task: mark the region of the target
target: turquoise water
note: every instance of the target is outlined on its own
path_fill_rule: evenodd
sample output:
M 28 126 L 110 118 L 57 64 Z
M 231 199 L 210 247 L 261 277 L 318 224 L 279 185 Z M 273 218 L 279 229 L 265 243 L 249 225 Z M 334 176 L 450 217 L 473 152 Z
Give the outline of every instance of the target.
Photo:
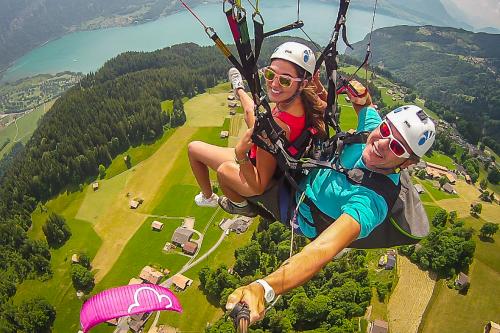
M 65 71 L 81 72 L 86 73 L 97 70 L 108 60 L 125 51 L 151 51 L 184 42 L 194 42 L 200 45 L 213 45 L 211 41 L 204 32 L 202 27 L 190 13 L 184 10 L 177 13 L 149 23 L 134 26 L 113 28 L 72 33 L 53 41 L 33 50 L 15 62 L 4 74 L 2 82 L 15 80 L 25 77 L 43 73 L 55 73 Z M 304 29 L 313 40 L 321 45 L 327 45 L 337 13 L 336 5 L 311 0 L 301 2 L 300 15 L 305 24 Z M 297 16 L 297 9 L 294 2 L 261 1 L 261 9 L 265 22 L 265 30 L 268 31 L 282 26 L 295 20 Z M 206 4 L 193 8 L 206 25 L 213 26 L 223 41 L 229 44 L 232 40 L 221 4 Z M 371 25 L 372 13 L 350 8 L 348 16 L 348 37 L 350 42 L 355 42 L 363 39 L 370 30 Z M 414 23 L 378 14 L 375 20 L 375 28 L 405 24 L 414 25 Z M 286 33 L 306 38 L 304 34 L 300 30 Z

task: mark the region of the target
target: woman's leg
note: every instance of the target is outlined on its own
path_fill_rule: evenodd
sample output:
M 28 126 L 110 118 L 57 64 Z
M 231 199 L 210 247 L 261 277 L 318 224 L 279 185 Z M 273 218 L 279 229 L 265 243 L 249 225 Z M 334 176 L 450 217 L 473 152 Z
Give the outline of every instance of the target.
M 246 201 L 245 197 L 253 196 L 259 194 L 255 192 L 255 190 L 251 189 L 243 176 L 240 172 L 239 166 L 233 161 L 228 161 L 221 164 L 217 170 L 217 176 L 220 187 L 226 197 L 235 203 L 240 203 Z
M 212 188 L 210 183 L 208 167 L 216 171 L 222 163 L 229 161 L 234 161 L 235 155 L 234 148 L 221 147 L 209 144 L 199 141 L 194 141 L 188 144 L 188 155 L 192 171 L 198 183 L 205 198 L 210 198 L 212 195 Z

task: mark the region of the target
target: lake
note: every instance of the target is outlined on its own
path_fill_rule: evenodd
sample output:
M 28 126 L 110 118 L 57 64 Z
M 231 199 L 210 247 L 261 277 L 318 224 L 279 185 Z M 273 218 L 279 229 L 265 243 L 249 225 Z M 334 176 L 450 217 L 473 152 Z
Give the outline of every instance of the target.
M 71 33 L 35 49 L 19 59 L 5 72 L 1 82 L 11 81 L 43 73 L 54 73 L 69 71 L 86 73 L 97 70 L 108 60 L 125 51 L 151 51 L 184 42 L 192 42 L 202 45 L 213 45 L 212 40 L 207 37 L 202 27 L 186 9 L 179 12 L 145 24 Z M 300 17 L 305 23 L 304 29 L 313 40 L 321 45 L 326 45 L 330 37 L 337 14 L 337 5 L 310 0 L 301 2 Z M 265 32 L 295 21 L 297 14 L 296 3 L 289 1 L 261 1 L 260 9 L 265 22 Z M 193 8 L 198 16 L 209 26 L 213 27 L 224 42 L 228 44 L 233 42 L 221 4 L 204 4 Z M 372 18 L 372 12 L 350 8 L 347 17 L 348 39 L 352 43 L 363 39 L 370 30 Z M 405 24 L 414 26 L 415 23 L 383 15 L 377 14 L 375 20 L 375 28 Z M 299 29 L 285 34 L 306 37 Z M 245 2 L 249 15 L 253 10 Z

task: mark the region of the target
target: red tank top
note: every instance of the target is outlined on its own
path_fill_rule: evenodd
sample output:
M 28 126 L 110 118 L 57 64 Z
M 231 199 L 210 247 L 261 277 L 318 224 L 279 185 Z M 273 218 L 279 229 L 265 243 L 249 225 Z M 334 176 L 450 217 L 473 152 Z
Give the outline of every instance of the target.
M 306 120 L 305 115 L 301 116 L 295 116 L 285 112 L 280 111 L 276 106 L 272 112 L 274 118 L 280 119 L 282 121 L 287 124 L 290 129 L 289 140 L 291 142 L 295 141 L 301 134 L 305 127 Z M 257 145 L 253 144 L 249 153 L 249 158 L 254 161 L 256 157 Z

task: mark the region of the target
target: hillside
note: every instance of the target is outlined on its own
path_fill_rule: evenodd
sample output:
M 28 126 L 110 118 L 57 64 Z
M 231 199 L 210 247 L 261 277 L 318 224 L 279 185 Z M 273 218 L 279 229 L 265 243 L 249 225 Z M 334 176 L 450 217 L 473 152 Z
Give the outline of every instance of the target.
M 37 1 L 33 0 L 2 0 L 0 15 L 0 69 L 4 68 L 9 63 L 35 47 L 47 41 L 61 36 L 71 31 L 93 29 L 127 25 L 149 21 L 177 10 L 180 4 L 176 1 L 146 0 L 110 0 L 106 1 L 54 0 Z M 198 4 L 200 0 L 192 0 L 191 4 Z
M 460 133 L 473 144 L 482 141 L 498 152 L 500 139 L 500 110 L 497 105 L 500 100 L 500 35 L 481 33 L 474 33 L 459 29 L 428 26 L 417 27 L 399 26 L 379 29 L 373 32 L 372 41 L 372 65 L 391 73 L 395 79 L 414 89 L 426 100 L 426 104 L 448 122 L 455 123 Z M 349 54 L 359 59 L 363 58 L 369 35 L 364 40 L 354 45 L 355 51 Z

